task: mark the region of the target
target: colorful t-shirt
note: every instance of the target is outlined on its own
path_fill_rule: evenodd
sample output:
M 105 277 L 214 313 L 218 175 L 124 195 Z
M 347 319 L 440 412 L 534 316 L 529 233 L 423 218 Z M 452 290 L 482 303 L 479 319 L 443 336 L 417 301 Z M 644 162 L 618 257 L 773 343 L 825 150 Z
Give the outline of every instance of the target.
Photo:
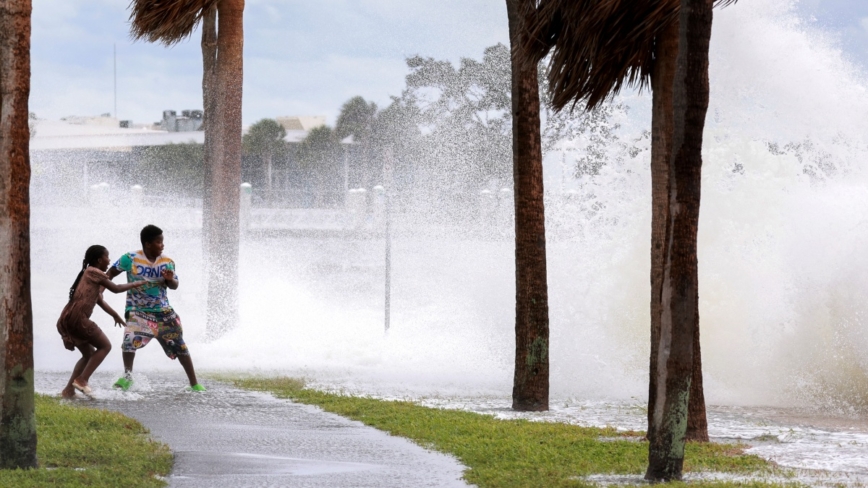
M 126 312 L 140 311 L 153 313 L 160 312 L 172 312 L 173 310 L 168 301 L 167 289 L 162 280 L 162 271 L 167 269 L 175 272 L 175 264 L 171 259 L 164 255 L 159 256 L 154 262 L 150 262 L 141 250 L 124 254 L 113 264 L 114 268 L 126 272 L 128 282 L 148 281 L 155 282 L 151 285 L 147 285 L 127 291 L 126 306 Z M 179 278 L 176 273 L 175 278 Z

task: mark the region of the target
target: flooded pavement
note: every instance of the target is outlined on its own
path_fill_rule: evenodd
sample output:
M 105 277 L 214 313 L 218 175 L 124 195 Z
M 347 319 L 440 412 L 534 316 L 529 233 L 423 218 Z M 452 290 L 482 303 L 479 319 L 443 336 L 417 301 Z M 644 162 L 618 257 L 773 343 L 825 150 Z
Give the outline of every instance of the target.
M 169 482 L 172 487 L 228 487 L 251 486 L 329 487 L 454 487 L 468 486 L 460 479 L 464 468 L 454 458 L 424 449 L 403 438 L 394 437 L 377 430 L 313 407 L 275 398 L 268 394 L 241 390 L 222 383 L 207 381 L 207 393 L 186 392 L 183 373 L 140 373 L 132 390 L 124 393 L 110 389 L 115 377 L 102 372 L 93 376 L 94 400 L 84 399 L 80 393 L 76 403 L 118 411 L 138 420 L 148 427 L 155 438 L 169 445 L 175 455 L 175 464 Z M 36 391 L 57 396 L 68 378 L 61 373 L 37 373 Z

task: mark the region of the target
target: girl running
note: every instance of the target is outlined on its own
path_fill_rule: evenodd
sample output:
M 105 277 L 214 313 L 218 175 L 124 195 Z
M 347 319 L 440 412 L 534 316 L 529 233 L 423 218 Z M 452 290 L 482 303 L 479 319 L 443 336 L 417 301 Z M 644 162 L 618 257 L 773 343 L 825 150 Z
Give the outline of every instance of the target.
M 62 392 L 62 398 L 73 398 L 77 389 L 87 395 L 91 395 L 91 389 L 88 384 L 89 378 L 111 350 L 111 345 L 107 337 L 94 322 L 90 320 L 95 305 L 99 305 L 104 311 L 113 317 L 116 325 L 125 326 L 125 321 L 102 299 L 102 290 L 107 289 L 116 294 L 145 285 L 148 281 L 143 281 L 124 284 L 115 284 L 104 274 L 111 262 L 107 248 L 96 244 L 87 249 L 83 262 L 82 270 L 78 275 L 69 291 L 69 301 L 63 310 L 56 325 L 67 350 L 78 348 L 82 356 L 76 364 L 66 387 Z

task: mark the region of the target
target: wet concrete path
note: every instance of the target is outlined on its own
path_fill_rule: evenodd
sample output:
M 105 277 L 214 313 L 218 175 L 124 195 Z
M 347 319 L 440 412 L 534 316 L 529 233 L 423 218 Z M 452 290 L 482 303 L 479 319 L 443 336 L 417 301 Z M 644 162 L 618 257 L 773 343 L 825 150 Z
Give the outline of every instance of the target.
M 222 383 L 207 381 L 208 392 L 203 394 L 186 392 L 183 373 L 146 373 L 140 376 L 132 392 L 120 393 L 109 388 L 115 377 L 97 373 L 92 380 L 95 400 L 77 400 L 84 405 L 119 411 L 138 420 L 148 427 L 155 438 L 169 445 L 175 455 L 175 464 L 169 482 L 172 487 L 235 487 L 258 486 L 309 487 L 452 487 L 468 486 L 460 478 L 464 468 L 454 458 L 424 449 L 408 441 L 312 407 L 277 399 L 268 394 L 241 390 Z M 36 380 L 37 392 L 57 395 L 67 380 L 63 374 L 39 373 Z

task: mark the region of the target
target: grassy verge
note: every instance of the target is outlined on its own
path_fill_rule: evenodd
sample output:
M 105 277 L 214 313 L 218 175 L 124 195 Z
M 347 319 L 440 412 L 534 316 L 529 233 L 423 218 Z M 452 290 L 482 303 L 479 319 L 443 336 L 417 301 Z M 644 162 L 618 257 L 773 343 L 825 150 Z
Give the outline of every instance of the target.
M 40 468 L 33 470 L 0 470 L 0 486 L 17 488 L 55 486 L 74 487 L 165 487 L 165 482 L 155 476 L 167 476 L 173 464 L 172 455 L 167 446 L 153 441 L 147 436 L 148 432 L 140 423 L 118 413 L 70 405 L 51 397 L 36 395 L 36 413 L 38 444 L 37 452 Z
M 481 488 L 543 486 L 547 488 L 588 486 L 593 484 L 581 478 L 593 474 L 612 474 L 635 475 L 643 473 L 647 463 L 647 443 L 638 441 L 639 434 L 619 432 L 613 429 L 590 428 L 557 423 L 532 422 L 523 420 L 498 420 L 491 416 L 461 411 L 423 407 L 409 402 L 381 400 L 347 396 L 305 389 L 302 381 L 290 378 L 229 378 L 238 387 L 269 392 L 302 403 L 316 405 L 327 411 L 361 422 L 394 435 L 409 438 L 421 446 L 453 455 L 469 468 L 465 473 L 465 479 Z M 774 467 L 757 456 L 743 454 L 742 446 L 727 444 L 690 444 L 687 448 L 685 467 L 686 471 L 715 471 L 741 475 L 773 473 Z M 705 486 L 774 486 L 763 482 L 736 483 L 729 482 L 690 483 Z

